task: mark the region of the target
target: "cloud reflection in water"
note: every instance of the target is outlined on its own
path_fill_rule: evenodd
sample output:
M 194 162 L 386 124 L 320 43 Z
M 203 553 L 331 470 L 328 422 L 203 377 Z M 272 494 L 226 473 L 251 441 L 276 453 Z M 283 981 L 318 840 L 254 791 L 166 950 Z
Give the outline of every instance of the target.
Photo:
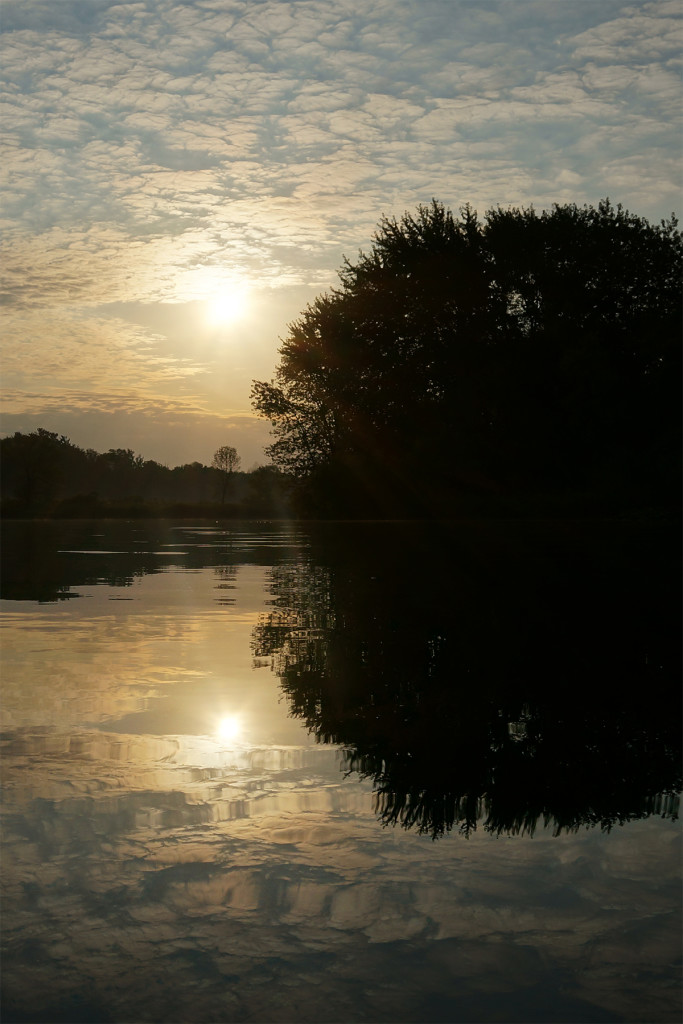
M 323 726 L 349 750 L 381 753 L 393 785 L 408 753 L 423 773 L 428 762 L 414 735 L 439 691 L 425 683 L 448 665 L 455 696 L 443 698 L 426 736 L 436 763 L 475 770 L 478 738 L 493 726 L 504 753 L 547 767 L 539 724 L 547 731 L 561 702 L 540 702 L 540 713 L 492 716 L 489 710 L 515 703 L 510 672 L 503 694 L 458 690 L 463 667 L 500 667 L 530 648 L 509 591 L 491 591 L 491 574 L 448 605 L 430 600 L 414 559 L 405 560 L 370 587 L 358 587 L 363 572 L 378 576 L 367 546 L 321 559 L 275 540 L 266 547 L 241 538 L 239 553 L 220 555 L 234 566 L 234 605 L 216 605 L 216 548 L 206 548 L 207 568 L 190 574 L 152 573 L 125 584 L 78 584 L 84 598 L 50 606 L 8 602 L 3 745 L 4 1008 L 8 1021 L 270 1021 L 677 1020 L 677 974 L 670 968 L 678 948 L 679 832 L 671 822 L 650 816 L 604 835 L 596 828 L 554 838 L 540 823 L 534 835 L 448 834 L 435 843 L 411 830 L 379 827 L 373 806 L 374 776 L 344 775 L 341 744 L 316 744 L 306 725 Z M 488 623 L 503 606 L 513 611 L 496 644 L 484 649 L 473 627 L 475 594 L 490 594 Z M 576 752 L 580 726 L 594 721 L 578 701 L 569 723 L 565 753 Z M 224 743 L 215 726 L 232 714 L 244 724 L 244 735 Z M 392 692 L 401 684 L 396 729 L 391 763 L 387 741 Z M 661 622 L 650 650 L 670 650 L 656 601 L 647 622 Z M 297 668 L 285 698 L 270 667 Z M 539 649 L 544 659 L 559 637 L 554 626 Z M 523 595 L 548 578 L 528 571 Z M 107 597 L 123 594 L 134 600 L 112 606 Z M 407 566 L 412 566 L 413 592 L 406 593 Z M 525 667 L 543 665 L 536 653 Z M 402 655 L 391 656 L 399 637 Z

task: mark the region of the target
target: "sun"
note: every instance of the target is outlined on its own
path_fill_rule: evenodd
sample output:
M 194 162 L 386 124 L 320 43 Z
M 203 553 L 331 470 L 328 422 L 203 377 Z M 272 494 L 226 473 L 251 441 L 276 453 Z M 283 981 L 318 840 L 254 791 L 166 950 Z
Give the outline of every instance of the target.
M 249 295 L 248 290 L 245 286 L 233 284 L 227 284 L 223 287 L 217 288 L 214 294 L 205 301 L 206 321 L 213 326 L 221 326 L 229 324 L 245 316 L 249 307 Z

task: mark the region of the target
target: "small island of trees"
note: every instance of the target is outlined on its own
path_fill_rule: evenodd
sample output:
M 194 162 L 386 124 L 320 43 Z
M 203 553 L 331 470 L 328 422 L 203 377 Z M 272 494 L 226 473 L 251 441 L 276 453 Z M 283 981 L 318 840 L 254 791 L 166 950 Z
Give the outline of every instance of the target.
M 273 462 L 297 480 L 299 508 L 317 516 L 394 518 L 491 514 L 618 514 L 632 510 L 669 510 L 679 505 L 681 433 L 681 290 L 682 240 L 675 217 L 656 226 L 605 200 L 597 206 L 562 205 L 539 214 L 532 209 L 492 209 L 482 222 L 468 205 L 458 219 L 436 200 L 399 220 L 382 219 L 370 251 L 340 270 L 341 287 L 317 298 L 290 327 L 274 378 L 253 386 L 254 407 L 271 422 L 275 440 L 267 451 Z

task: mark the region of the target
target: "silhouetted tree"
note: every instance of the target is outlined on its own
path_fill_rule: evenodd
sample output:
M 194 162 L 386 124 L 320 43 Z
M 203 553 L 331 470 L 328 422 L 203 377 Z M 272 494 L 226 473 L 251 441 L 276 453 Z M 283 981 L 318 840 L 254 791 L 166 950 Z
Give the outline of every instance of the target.
M 288 489 L 289 479 L 276 466 L 264 465 L 255 468 L 249 473 L 247 499 L 249 506 L 255 514 L 285 515 L 288 508 Z
M 540 494 L 581 494 L 621 504 L 654 504 L 678 499 L 680 442 L 680 278 L 682 245 L 675 218 L 656 227 L 605 200 L 596 207 L 557 206 L 539 215 L 532 209 L 490 210 L 482 223 L 468 206 L 458 220 L 437 201 L 400 220 L 382 219 L 370 252 L 341 268 L 341 287 L 316 299 L 291 326 L 272 382 L 253 382 L 254 407 L 271 421 L 275 440 L 268 450 L 270 458 L 302 480 L 310 501 L 327 511 L 442 512 L 468 496 L 517 498 L 531 503 Z
M 212 462 L 212 466 L 220 471 L 222 475 L 221 482 L 221 503 L 224 503 L 226 491 L 231 480 L 233 473 L 238 469 L 241 460 L 235 448 L 230 446 L 221 446 L 214 454 Z
M 181 498 L 186 501 L 205 502 L 214 500 L 216 487 L 215 476 L 215 471 L 199 462 L 195 462 L 176 467 L 171 472 L 171 481 L 168 496 L 176 499 Z
M 99 490 L 102 496 L 115 499 L 120 499 L 136 497 L 140 501 L 142 497 L 141 488 L 144 459 L 131 449 L 116 448 L 110 449 L 98 457 L 100 471 L 99 482 Z
M 17 433 L 1 441 L 2 493 L 5 498 L 14 498 L 24 510 L 31 512 L 44 512 L 58 496 L 64 481 L 74 470 L 79 455 L 84 455 L 81 450 L 72 445 L 68 437 L 41 428 L 28 434 Z

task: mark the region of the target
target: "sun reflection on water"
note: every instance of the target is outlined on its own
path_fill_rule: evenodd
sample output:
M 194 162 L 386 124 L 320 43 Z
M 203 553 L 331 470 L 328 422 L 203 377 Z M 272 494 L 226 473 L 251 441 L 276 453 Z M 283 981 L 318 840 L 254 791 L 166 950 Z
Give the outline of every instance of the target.
M 235 715 L 229 715 L 223 717 L 217 722 L 216 733 L 220 741 L 229 742 L 239 741 L 243 734 L 243 725 L 239 717 Z

